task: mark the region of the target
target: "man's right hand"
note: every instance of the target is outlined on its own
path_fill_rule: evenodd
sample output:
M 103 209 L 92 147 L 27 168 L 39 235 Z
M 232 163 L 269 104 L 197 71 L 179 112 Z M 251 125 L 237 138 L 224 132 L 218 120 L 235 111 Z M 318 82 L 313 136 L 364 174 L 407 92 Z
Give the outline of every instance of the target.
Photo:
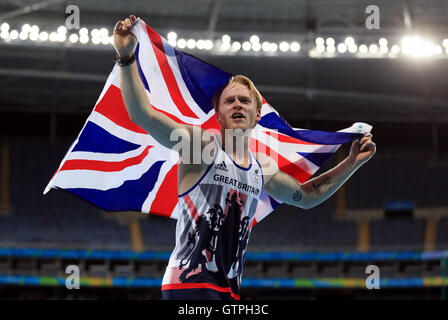
M 131 16 L 123 21 L 118 21 L 115 26 L 113 32 L 114 42 L 114 46 L 118 55 L 121 57 L 130 57 L 133 55 L 137 42 L 136 37 L 130 32 L 134 24 L 137 19 L 134 15 L 129 15 Z

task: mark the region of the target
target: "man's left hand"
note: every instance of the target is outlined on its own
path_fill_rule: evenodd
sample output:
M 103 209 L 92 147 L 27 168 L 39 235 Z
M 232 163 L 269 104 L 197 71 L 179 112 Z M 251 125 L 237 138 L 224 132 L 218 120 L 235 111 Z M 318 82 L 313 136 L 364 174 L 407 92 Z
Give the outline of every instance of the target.
M 373 135 L 370 133 L 366 133 L 363 138 L 361 138 L 359 142 L 356 140 L 352 142 L 350 153 L 348 157 L 353 163 L 356 166 L 360 166 L 369 160 L 376 152 L 376 144 L 372 140 Z

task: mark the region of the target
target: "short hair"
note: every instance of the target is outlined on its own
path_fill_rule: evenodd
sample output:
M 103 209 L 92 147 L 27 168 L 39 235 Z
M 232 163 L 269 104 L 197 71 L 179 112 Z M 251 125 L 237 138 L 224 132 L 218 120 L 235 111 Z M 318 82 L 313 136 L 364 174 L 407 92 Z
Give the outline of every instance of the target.
M 262 97 L 258 90 L 256 88 L 252 81 L 248 78 L 242 75 L 233 75 L 229 80 L 226 85 L 223 86 L 216 91 L 212 98 L 212 104 L 216 112 L 219 105 L 220 98 L 225 88 L 234 83 L 236 83 L 244 85 L 250 91 L 251 95 L 255 98 L 257 110 L 262 108 Z

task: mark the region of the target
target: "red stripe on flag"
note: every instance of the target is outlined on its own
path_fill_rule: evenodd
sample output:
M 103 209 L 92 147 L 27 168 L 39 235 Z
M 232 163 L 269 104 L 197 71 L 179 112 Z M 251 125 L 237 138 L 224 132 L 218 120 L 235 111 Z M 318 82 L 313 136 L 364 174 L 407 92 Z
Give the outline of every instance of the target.
M 264 131 L 264 133 L 276 139 L 281 142 L 288 143 L 298 144 L 311 145 L 320 145 L 318 144 L 308 142 L 295 138 L 281 134 L 275 133 L 277 132 Z
M 250 148 L 252 152 L 260 152 L 259 149 L 266 151 L 262 153 L 265 153 L 272 158 L 277 160 L 277 162 L 279 169 L 288 174 L 297 180 L 301 183 L 306 182 L 312 175 L 299 166 L 285 158 L 275 151 L 259 141 L 255 139 L 251 139 Z
M 140 133 L 147 133 L 144 129 L 132 122 L 127 111 L 121 94 L 121 90 L 117 87 L 112 84 L 108 89 L 105 94 L 101 100 L 97 105 L 94 110 L 99 113 L 103 115 L 116 124 L 121 126 L 132 131 Z
M 183 195 L 184 200 L 186 203 L 190 211 L 191 216 L 192 216 L 195 221 L 197 220 L 199 215 L 196 208 L 195 207 L 191 199 L 187 193 L 184 197 Z
M 169 171 L 166 175 L 163 181 L 158 190 L 150 209 L 150 213 L 159 215 L 167 217 L 170 217 L 178 201 L 177 192 L 177 174 L 178 164 L 175 164 Z
M 159 34 L 158 34 L 148 26 L 146 24 L 146 29 L 152 45 L 157 61 L 159 65 L 168 90 L 173 101 L 181 113 L 186 116 L 198 119 L 198 117 L 190 108 L 185 101 L 182 95 L 172 70 L 167 59 L 163 44 L 162 39 Z
M 130 166 L 136 165 L 142 162 L 149 152 L 149 150 L 153 146 L 147 146 L 142 152 L 141 154 L 135 157 L 126 159 L 122 161 L 115 161 L 117 162 L 109 161 L 87 160 L 67 160 L 63 166 L 59 171 L 68 170 L 93 170 L 98 171 L 109 172 L 120 171 Z

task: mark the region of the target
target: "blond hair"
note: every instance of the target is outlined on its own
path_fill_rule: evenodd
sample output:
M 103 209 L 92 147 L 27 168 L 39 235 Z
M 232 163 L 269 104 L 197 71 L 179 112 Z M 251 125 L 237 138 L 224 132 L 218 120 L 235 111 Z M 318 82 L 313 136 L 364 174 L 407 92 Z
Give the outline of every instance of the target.
M 258 90 L 256 88 L 252 81 L 248 78 L 242 75 L 233 75 L 229 80 L 226 85 L 222 86 L 219 90 L 218 88 L 217 92 L 213 95 L 212 100 L 212 105 L 214 106 L 215 110 L 216 111 L 219 105 L 219 101 L 223 91 L 227 87 L 232 84 L 236 83 L 244 85 L 250 92 L 254 99 L 255 97 L 257 110 L 261 109 L 262 105 L 262 97 Z

